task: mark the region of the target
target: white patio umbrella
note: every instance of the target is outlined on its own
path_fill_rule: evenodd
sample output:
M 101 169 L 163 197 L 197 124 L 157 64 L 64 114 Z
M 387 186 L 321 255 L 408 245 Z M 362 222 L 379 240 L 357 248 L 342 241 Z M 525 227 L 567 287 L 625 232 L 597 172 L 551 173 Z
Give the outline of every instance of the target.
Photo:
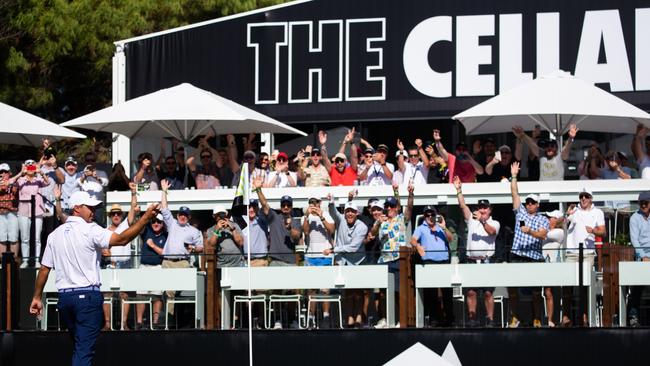
M 86 115 L 61 124 L 65 126 L 71 126 L 116 133 L 129 137 L 173 137 L 186 142 L 206 133 L 210 130 L 217 134 L 231 134 L 257 132 L 284 133 L 306 135 L 303 132 L 237 103 L 186 83 L 172 87 L 160 90 Z
M 452 117 L 464 124 L 467 134 L 474 135 L 507 132 L 515 125 L 520 125 L 526 130 L 531 130 L 538 125 L 560 138 L 568 130 L 571 123 L 575 123 L 580 129 L 588 131 L 618 133 L 634 133 L 636 126 L 640 123 L 650 127 L 650 114 L 588 82 L 575 78 L 569 72 L 558 71 L 547 76 L 543 76 L 502 93 Z
M 64 127 L 29 113 L 0 102 L 0 144 L 9 144 L 33 146 L 40 146 L 42 137 L 49 137 L 55 140 L 62 138 L 85 138 L 86 136 Z

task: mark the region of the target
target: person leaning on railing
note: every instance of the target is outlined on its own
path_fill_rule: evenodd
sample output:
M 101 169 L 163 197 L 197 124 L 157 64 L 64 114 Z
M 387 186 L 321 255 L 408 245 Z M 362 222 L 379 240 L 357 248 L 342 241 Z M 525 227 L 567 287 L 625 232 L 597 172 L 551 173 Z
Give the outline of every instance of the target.
M 453 183 L 457 193 L 458 201 L 468 228 L 467 241 L 467 257 L 468 263 L 489 263 L 494 262 L 493 256 L 495 252 L 496 240 L 500 227 L 500 223 L 491 217 L 492 209 L 489 201 L 485 199 L 480 199 L 476 210 L 472 212 L 465 202 L 462 190 L 462 184 L 459 178 L 455 177 Z M 469 316 L 469 321 L 468 323 L 470 327 L 478 326 L 480 322 L 476 319 L 477 313 L 477 293 L 482 290 L 484 294 L 484 298 L 486 311 L 486 327 L 494 327 L 494 321 L 493 315 L 494 311 L 494 299 L 493 297 L 494 287 L 488 287 L 486 288 L 475 288 L 467 289 L 467 304 Z
M 539 262 L 543 262 L 542 249 L 542 243 L 546 236 L 549 226 L 548 219 L 539 213 L 539 196 L 535 194 L 530 194 L 525 197 L 525 206 L 521 201 L 518 190 L 517 177 L 520 166 L 519 162 L 514 162 L 511 166 L 511 187 L 512 203 L 516 221 L 515 226 L 515 232 L 510 257 L 510 262 L 518 263 Z M 519 326 L 518 299 L 518 288 L 508 288 L 510 302 L 511 316 L 509 327 L 515 328 Z M 533 296 L 532 306 L 533 322 L 533 327 L 541 327 L 541 292 L 539 287 L 531 288 Z

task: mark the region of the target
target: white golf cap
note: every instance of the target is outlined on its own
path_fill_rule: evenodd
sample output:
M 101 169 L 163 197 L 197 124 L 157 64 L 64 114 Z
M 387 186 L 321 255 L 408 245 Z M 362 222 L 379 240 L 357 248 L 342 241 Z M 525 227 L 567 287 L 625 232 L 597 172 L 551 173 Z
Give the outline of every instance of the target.
M 220 205 L 215 205 L 213 209 L 213 215 L 220 213 L 227 213 L 227 209 L 224 206 Z
M 540 199 L 538 195 L 536 194 L 529 194 L 525 197 L 524 201 L 530 199 L 534 200 L 536 202 L 540 202 Z
M 11 171 L 10 167 L 7 163 L 3 163 L 1 164 L 0 165 L 0 171 L 2 170 Z
M 579 194 L 585 193 L 588 194 L 593 197 L 593 192 L 589 189 L 587 187 L 583 187 L 581 191 L 580 190 Z
M 562 212 L 559 210 L 555 210 L 546 212 L 545 213 L 546 216 L 559 219 L 560 218 L 563 216 Z
M 370 204 L 371 209 L 372 208 L 377 207 L 383 210 L 384 208 L 384 206 L 382 202 L 378 200 L 374 201 Z
M 346 202 L 345 206 L 344 211 L 348 211 L 346 210 L 351 209 L 355 211 L 356 212 L 358 212 L 358 207 L 352 202 Z
M 72 207 L 83 205 L 94 207 L 102 204 L 102 201 L 92 198 L 87 192 L 79 191 L 72 194 L 69 199 L 69 206 Z
M 164 219 L 161 213 L 158 213 L 155 218 L 160 221 L 164 221 Z

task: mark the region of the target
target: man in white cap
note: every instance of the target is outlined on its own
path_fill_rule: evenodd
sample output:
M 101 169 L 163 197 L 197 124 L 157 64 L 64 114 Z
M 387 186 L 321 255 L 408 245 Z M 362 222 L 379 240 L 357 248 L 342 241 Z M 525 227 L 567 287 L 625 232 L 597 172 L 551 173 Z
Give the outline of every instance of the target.
M 62 320 L 66 323 L 74 342 L 72 365 L 91 365 L 95 350 L 95 343 L 103 322 L 103 297 L 100 291 L 100 259 L 102 249 L 126 245 L 139 234 L 151 218 L 155 217 L 159 208 L 158 204 L 151 205 L 138 221 L 120 234 L 101 227 L 93 222 L 95 208 L 102 203 L 90 197 L 87 192 L 75 192 L 70 198 L 69 203 L 72 209 L 72 215 L 49 236 L 36 281 L 34 294 L 30 306 L 30 314 L 41 316 L 43 310 L 42 293 L 52 267 L 56 269 L 56 285 L 59 291 L 59 301 L 57 306 Z
M 228 267 L 238 267 L 243 265 L 243 249 L 244 241 L 242 233 L 238 225 L 231 220 L 225 207 L 221 205 L 216 205 L 213 209 L 213 214 L 215 225 L 207 230 L 207 239 L 208 245 L 215 248 L 215 252 L 217 256 L 217 268 Z
M 0 255 L 5 252 L 13 252 L 14 256 L 14 260 L 18 258 L 18 249 L 19 227 L 17 214 L 18 206 L 18 187 L 11 180 L 11 170 L 9 164 L 3 163 L 0 166 Z
M 344 214 L 339 213 L 335 207 L 332 195 L 328 194 L 329 206 L 329 213 L 333 218 L 338 231 L 335 246 L 324 250 L 323 254 L 327 256 L 335 253 L 335 261 L 340 265 L 357 265 L 363 263 L 365 256 L 365 252 L 364 241 L 369 228 L 360 220 L 358 220 L 358 207 L 352 202 L 346 202 L 344 209 Z M 348 327 L 360 328 L 363 321 L 363 309 L 364 301 L 363 290 L 358 289 L 344 291 L 344 314 L 347 314 L 347 321 Z
M 515 227 L 515 232 L 510 255 L 510 262 L 541 262 L 544 260 L 542 254 L 542 245 L 543 241 L 546 237 L 549 227 L 548 219 L 539 213 L 539 196 L 535 194 L 530 194 L 525 197 L 525 204 L 522 203 L 518 191 L 517 176 L 519 172 L 520 166 L 519 162 L 514 162 L 511 166 L 511 190 L 513 210 L 516 218 Z M 515 328 L 519 326 L 518 301 L 518 288 L 508 288 L 510 303 L 510 307 L 512 316 L 509 326 Z M 533 310 L 533 327 L 541 327 L 541 291 L 536 287 L 531 289 L 533 296 L 532 306 Z

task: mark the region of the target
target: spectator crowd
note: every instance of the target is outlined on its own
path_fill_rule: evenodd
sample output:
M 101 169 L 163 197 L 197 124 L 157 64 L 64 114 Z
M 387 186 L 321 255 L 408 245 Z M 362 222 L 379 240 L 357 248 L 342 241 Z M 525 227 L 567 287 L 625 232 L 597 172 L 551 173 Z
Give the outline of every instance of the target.
M 72 196 L 79 192 L 105 202 L 105 191 L 131 191 L 132 202 L 128 214 L 118 205 L 95 210 L 94 221 L 118 233 L 127 229 L 138 213 L 138 191 L 160 191 L 162 211 L 141 233 L 140 265 L 184 269 L 196 265 L 192 256 L 208 247 L 215 249 L 218 267 L 244 266 L 246 254 L 251 253 L 251 266 L 314 266 L 382 264 L 395 275 L 398 292 L 400 251 L 412 248 L 419 262 L 432 265 L 451 262 L 453 255 L 466 263 L 577 261 L 579 244 L 584 245 L 586 260 L 593 264 L 597 241 L 606 235 L 604 214 L 587 181 L 573 205 L 563 212 L 542 203 L 536 193 L 521 198 L 517 190 L 520 168 L 526 165 L 529 180 L 564 180 L 569 153 L 580 130 L 573 124 L 562 147 L 556 141 L 543 138 L 538 127 L 529 136 L 520 126 L 513 126 L 514 146 L 497 146 L 493 138 L 451 144 L 435 129 L 430 140 L 415 139 L 411 145 L 397 138 L 392 152 L 387 144 L 372 145 L 352 129 L 345 134 L 337 151 L 327 151 L 328 133 L 319 130 L 315 146 L 308 145 L 295 152 L 274 151 L 270 154 L 258 152 L 253 133 L 238 144 L 232 135 L 225 136 L 226 148 L 212 148 L 212 135 L 202 136 L 190 154 L 180 142 L 163 140 L 157 159 L 148 151 L 137 156 L 137 168 L 130 178 L 119 161 L 109 173 L 98 168 L 96 152 L 86 153 L 82 160 L 72 156 L 60 161 L 46 138 L 36 160 L 28 159 L 16 170 L 6 163 L 0 164 L 0 247 L 21 259 L 20 268 L 39 267 L 47 235 L 68 218 Z M 634 136 L 630 154 L 622 151 L 602 152 L 596 143 L 589 146 L 577 169 L 581 180 L 650 178 L 650 138 L 647 127 L 639 126 Z M 168 191 L 192 188 L 203 189 L 237 186 L 243 171 L 248 171 L 255 198 L 250 200 L 248 212 L 239 213 L 217 204 L 207 224 L 196 221 L 191 208 L 183 206 L 174 214 L 168 209 Z M 534 327 L 570 326 L 574 321 L 570 309 L 572 289 L 563 289 L 563 318 L 554 319 L 553 288 L 512 289 L 508 289 L 511 327 L 518 327 L 523 320 L 518 304 L 521 291 L 532 294 L 531 318 L 523 322 Z M 386 326 L 385 294 L 371 290 L 344 290 L 344 320 L 348 327 Z M 272 210 L 264 193 L 267 188 L 351 186 L 348 202 L 338 207 L 330 195 L 310 197 L 306 208 L 294 207 L 290 188 L 282 198 L 280 211 Z M 630 218 L 630 237 L 639 260 L 650 261 L 649 192 L 639 193 L 638 209 Z M 483 198 L 472 208 L 464 200 L 462 189 L 464 183 L 509 181 L 513 205 L 493 205 Z M 494 288 L 465 288 L 469 326 L 494 326 Z M 429 325 L 450 326 L 455 322 L 452 289 L 430 289 L 425 296 Z M 459 206 L 413 206 L 413 198 L 420 184 L 452 183 L 457 193 Z M 368 199 L 366 208 L 355 205 L 356 186 L 382 186 L 392 186 L 393 196 Z M 104 250 L 104 265 L 119 268 L 132 268 L 131 246 Z M 630 325 L 639 325 L 638 310 L 641 290 L 635 289 L 631 298 Z M 330 307 L 323 306 L 320 313 L 308 308 L 308 317 L 319 318 L 323 327 L 330 323 Z M 153 323 L 162 320 L 161 293 L 146 293 L 154 298 Z M 142 328 L 144 305 L 137 306 L 135 328 Z M 296 260 L 296 249 L 306 245 L 304 259 Z M 479 319 L 479 296 L 484 304 L 484 319 Z M 400 186 L 409 193 L 405 203 L 399 195 Z M 546 300 L 546 321 L 542 309 L 542 291 Z M 128 329 L 127 312 L 121 320 L 123 329 Z M 328 295 L 329 289 L 313 290 Z M 133 294 L 119 293 L 122 300 Z M 173 297 L 176 293 L 169 291 L 164 296 Z M 106 313 L 106 329 L 111 327 Z

